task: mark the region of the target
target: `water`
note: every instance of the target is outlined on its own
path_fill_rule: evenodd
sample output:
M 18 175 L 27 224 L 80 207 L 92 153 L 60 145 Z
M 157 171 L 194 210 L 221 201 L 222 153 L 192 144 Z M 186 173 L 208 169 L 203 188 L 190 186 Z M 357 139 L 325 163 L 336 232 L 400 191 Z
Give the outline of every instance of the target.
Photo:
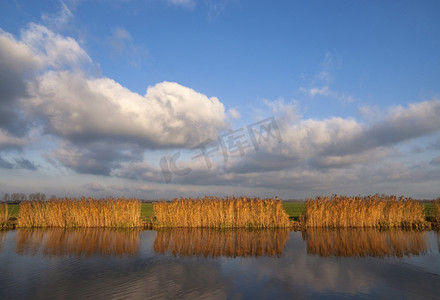
M 286 230 L 254 231 L 219 231 L 206 229 L 149 231 L 131 230 L 123 231 L 90 229 L 72 230 L 53 229 L 49 230 L 20 230 L 0 232 L 0 299 L 122 299 L 300 299 L 307 298 L 338 299 L 342 298 L 415 299 L 440 299 L 440 235 L 435 232 L 418 232 L 362 230 L 310 230 L 306 232 L 290 232 Z

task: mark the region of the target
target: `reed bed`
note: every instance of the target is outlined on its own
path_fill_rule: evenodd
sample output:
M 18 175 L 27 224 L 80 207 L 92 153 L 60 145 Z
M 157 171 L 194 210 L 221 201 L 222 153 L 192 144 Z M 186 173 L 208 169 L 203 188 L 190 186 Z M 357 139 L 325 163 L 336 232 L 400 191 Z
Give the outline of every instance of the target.
M 428 247 L 426 240 L 425 232 L 421 231 L 405 231 L 399 230 L 381 231 L 371 228 L 358 229 L 348 228 L 336 229 L 336 230 L 325 228 L 313 228 L 306 231 L 303 238 L 307 240 L 307 253 L 312 255 L 346 257 L 391 257 L 416 256 L 426 254 Z
M 8 209 L 8 204 L 0 204 L 0 229 L 4 229 L 8 227 L 8 223 L 10 215 Z
M 34 201 L 24 202 L 20 204 L 20 211 L 17 220 L 18 227 L 61 227 L 65 228 L 84 227 L 96 227 L 123 228 L 140 227 L 142 224 L 140 216 L 141 206 L 141 202 L 137 200 L 121 198 L 116 199 L 112 198 L 99 199 L 87 198 L 78 199 L 72 198 L 56 199 L 45 202 L 41 201 Z
M 267 256 L 280 256 L 288 239 L 288 228 L 250 230 L 246 229 L 222 230 L 207 228 L 176 228 L 174 229 L 166 229 L 158 231 L 154 243 L 153 248 L 156 253 L 164 254 L 169 253 L 175 256 L 193 256 L 216 257 L 222 256 L 227 257 Z
M 135 255 L 139 250 L 139 239 L 140 229 L 129 229 L 119 230 L 104 228 L 80 228 L 73 230 L 59 228 L 41 229 L 20 228 L 17 233 L 16 253 L 21 254 L 33 254 L 39 252 L 47 256 L 75 256 L 108 255 L 118 256 L 129 255 Z
M 362 197 L 348 197 L 335 195 L 331 197 L 318 197 L 313 200 L 307 198 L 306 203 L 305 226 L 310 227 L 346 228 L 351 227 L 393 227 L 416 228 L 422 228 L 426 225 L 423 207 L 417 202 L 409 198 L 390 196 L 378 195 Z
M 231 197 L 225 198 L 206 197 L 202 199 L 179 198 L 171 202 L 158 202 L 153 205 L 156 219 L 155 227 L 197 227 L 220 228 L 244 228 L 242 227 L 263 228 L 290 227 L 290 223 L 289 218 L 282 206 L 281 200 L 275 199 L 258 199 L 260 198 L 249 199 L 244 197 L 240 198 Z
M 436 223 L 438 229 L 439 227 L 440 229 L 440 198 L 436 199 L 438 200 L 435 200 L 433 205 L 434 207 L 434 219 Z

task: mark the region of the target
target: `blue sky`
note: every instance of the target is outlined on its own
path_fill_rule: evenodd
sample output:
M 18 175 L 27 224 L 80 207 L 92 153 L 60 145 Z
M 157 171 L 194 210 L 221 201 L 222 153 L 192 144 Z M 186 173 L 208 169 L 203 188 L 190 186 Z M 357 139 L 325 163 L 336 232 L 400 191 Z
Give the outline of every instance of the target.
M 401 194 L 419 198 L 435 198 L 440 196 L 440 101 L 439 97 L 440 77 L 440 4 L 436 1 L 283 1 L 113 0 L 109 1 L 3 1 L 0 5 L 0 184 L 0 192 L 43 192 L 60 196 L 90 196 L 122 195 L 154 199 L 181 196 L 223 195 L 278 196 L 285 198 L 301 198 L 332 194 Z M 261 125 L 265 126 L 267 135 L 256 144 L 250 135 L 260 133 Z M 205 144 L 208 156 L 195 158 Z

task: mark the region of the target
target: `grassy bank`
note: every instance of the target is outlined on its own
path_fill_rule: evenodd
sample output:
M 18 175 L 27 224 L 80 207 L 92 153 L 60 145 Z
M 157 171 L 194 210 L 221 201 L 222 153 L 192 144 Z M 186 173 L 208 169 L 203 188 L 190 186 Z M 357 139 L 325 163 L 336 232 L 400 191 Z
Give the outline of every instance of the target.
M 303 201 L 282 201 L 282 206 L 285 211 L 289 217 L 290 218 L 299 218 L 299 216 L 303 213 L 305 213 L 305 202 Z M 142 219 L 151 219 L 155 216 L 154 215 L 153 203 L 149 202 L 150 203 L 142 203 L 141 214 Z

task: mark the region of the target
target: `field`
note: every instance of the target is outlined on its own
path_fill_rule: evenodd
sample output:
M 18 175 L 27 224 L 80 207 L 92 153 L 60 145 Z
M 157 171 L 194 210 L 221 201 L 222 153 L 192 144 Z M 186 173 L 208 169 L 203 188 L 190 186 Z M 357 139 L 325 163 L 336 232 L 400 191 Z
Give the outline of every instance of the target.
M 290 218 L 298 218 L 301 214 L 305 212 L 305 204 L 303 201 L 293 202 L 284 201 L 283 200 L 282 205 L 287 214 Z M 149 219 L 153 217 L 154 217 L 153 203 L 149 202 L 147 203 L 142 203 L 141 215 L 142 219 Z
M 290 218 L 294 218 L 295 219 L 299 218 L 302 213 L 305 213 L 306 208 L 305 207 L 305 202 L 301 201 L 297 201 L 293 202 L 284 201 L 282 204 L 284 209 Z

